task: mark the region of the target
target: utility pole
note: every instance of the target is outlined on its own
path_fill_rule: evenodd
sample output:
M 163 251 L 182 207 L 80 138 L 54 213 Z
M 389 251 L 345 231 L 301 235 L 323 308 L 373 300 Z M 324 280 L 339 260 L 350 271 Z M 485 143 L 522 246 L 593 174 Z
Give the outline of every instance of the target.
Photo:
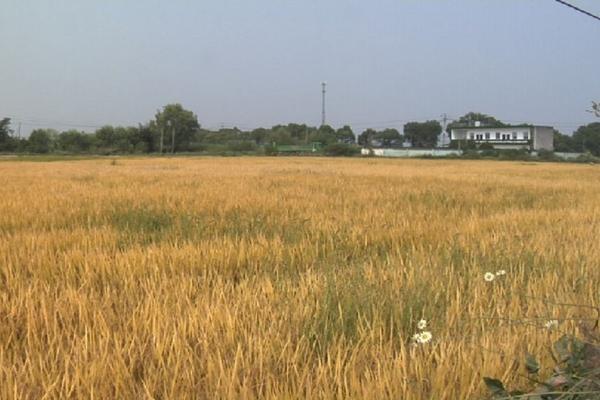
M 22 124 L 23 123 L 19 122 L 18 127 L 18 138 L 20 141 L 21 137 L 21 128 Z
M 164 128 L 165 127 L 161 126 L 160 131 L 160 142 L 159 151 L 162 156 L 163 153 L 164 135 Z
M 321 126 L 324 126 L 326 123 L 326 89 L 327 83 L 325 82 L 323 82 L 321 83 L 322 87 L 322 117 Z
M 160 129 L 160 146 L 159 151 L 162 156 L 162 152 L 163 144 L 165 141 L 165 130 L 164 126 L 161 126 Z
M 171 149 L 171 153 L 174 154 L 175 146 L 175 127 L 172 123 L 171 125 L 172 139 Z

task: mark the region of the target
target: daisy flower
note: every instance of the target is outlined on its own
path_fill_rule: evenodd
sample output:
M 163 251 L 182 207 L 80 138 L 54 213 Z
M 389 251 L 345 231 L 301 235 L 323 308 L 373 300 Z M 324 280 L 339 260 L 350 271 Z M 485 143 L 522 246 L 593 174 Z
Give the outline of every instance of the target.
M 496 277 L 496 275 L 494 273 L 488 272 L 484 274 L 484 280 L 487 282 L 492 282 Z
M 428 331 L 425 331 L 420 334 L 420 343 L 423 344 L 430 342 L 432 339 L 432 333 Z
M 429 343 L 432 339 L 432 333 L 428 331 L 426 331 L 419 333 L 415 334 L 412 338 L 415 343 L 418 344 L 424 344 Z
M 427 321 L 424 319 L 422 319 L 418 322 L 417 327 L 420 331 L 421 330 L 425 329 L 427 326 Z
M 545 328 L 548 329 L 552 329 L 558 327 L 559 323 L 558 320 L 548 320 L 544 325 Z

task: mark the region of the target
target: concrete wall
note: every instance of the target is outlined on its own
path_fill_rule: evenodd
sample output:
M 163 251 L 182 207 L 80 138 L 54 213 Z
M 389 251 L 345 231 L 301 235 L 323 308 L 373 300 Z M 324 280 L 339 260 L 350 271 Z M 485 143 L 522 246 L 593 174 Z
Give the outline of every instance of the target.
M 565 160 L 573 160 L 584 155 L 585 153 L 564 152 L 563 152 L 556 152 L 555 155 Z
M 405 149 L 366 149 L 362 148 L 361 154 L 366 155 L 372 155 L 380 157 L 392 157 L 401 158 L 422 157 L 426 156 L 435 157 L 443 157 L 453 155 L 459 156 L 463 151 L 451 149 L 415 149 L 411 148 Z
M 543 150 L 554 151 L 554 129 L 551 127 L 534 126 L 533 139 L 534 139 L 533 146 L 533 150 Z
M 381 157 L 402 158 L 421 157 L 441 157 L 453 155 L 459 156 L 462 155 L 462 151 L 453 149 L 409 149 L 411 148 L 403 149 L 369 149 L 363 148 L 360 153 L 365 156 L 370 155 Z M 573 160 L 585 154 L 583 153 L 565 153 L 557 152 L 555 155 L 566 160 Z M 534 157 L 538 156 L 538 152 L 534 151 L 530 154 Z M 519 147 L 515 147 L 516 150 Z

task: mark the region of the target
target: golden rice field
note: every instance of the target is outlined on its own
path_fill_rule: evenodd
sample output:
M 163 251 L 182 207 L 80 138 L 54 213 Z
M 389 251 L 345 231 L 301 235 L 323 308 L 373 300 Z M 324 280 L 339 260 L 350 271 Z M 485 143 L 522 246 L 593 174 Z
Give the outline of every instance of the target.
M 46 162 L 0 161 L 0 399 L 484 399 L 487 395 L 481 378 L 492 375 L 520 387 L 530 387 L 519 362 L 528 351 L 541 357 L 543 365 L 549 358 L 547 347 L 564 332 L 578 332 L 577 319 L 595 317 L 589 310 L 554 303 L 600 304 L 600 165 L 471 161 L 294 158 L 128 158 Z M 421 318 L 427 319 L 432 341 L 415 345 L 411 339 Z M 506 274 L 486 283 L 484 273 L 506 270 Z M 559 318 L 559 326 L 547 330 L 544 323 Z

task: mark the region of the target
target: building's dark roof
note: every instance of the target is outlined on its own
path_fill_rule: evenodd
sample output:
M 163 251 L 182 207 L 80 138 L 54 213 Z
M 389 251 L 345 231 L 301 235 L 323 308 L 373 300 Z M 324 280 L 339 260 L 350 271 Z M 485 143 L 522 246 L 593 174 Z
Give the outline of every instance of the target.
M 496 126 L 487 126 L 483 125 L 479 126 L 455 127 L 451 128 L 454 129 L 465 129 L 463 130 L 480 129 L 484 130 L 486 129 L 490 130 L 499 129 L 511 129 L 530 128 L 534 126 L 532 125 L 527 125 L 523 124 L 525 125 L 518 125 Z
M 548 128 L 553 128 L 548 126 L 521 124 L 522 125 L 517 125 L 495 126 L 483 126 L 485 125 L 478 126 L 456 127 L 452 127 L 451 130 L 473 130 L 475 129 L 480 130 L 484 130 L 507 129 L 517 129 L 541 127 Z

